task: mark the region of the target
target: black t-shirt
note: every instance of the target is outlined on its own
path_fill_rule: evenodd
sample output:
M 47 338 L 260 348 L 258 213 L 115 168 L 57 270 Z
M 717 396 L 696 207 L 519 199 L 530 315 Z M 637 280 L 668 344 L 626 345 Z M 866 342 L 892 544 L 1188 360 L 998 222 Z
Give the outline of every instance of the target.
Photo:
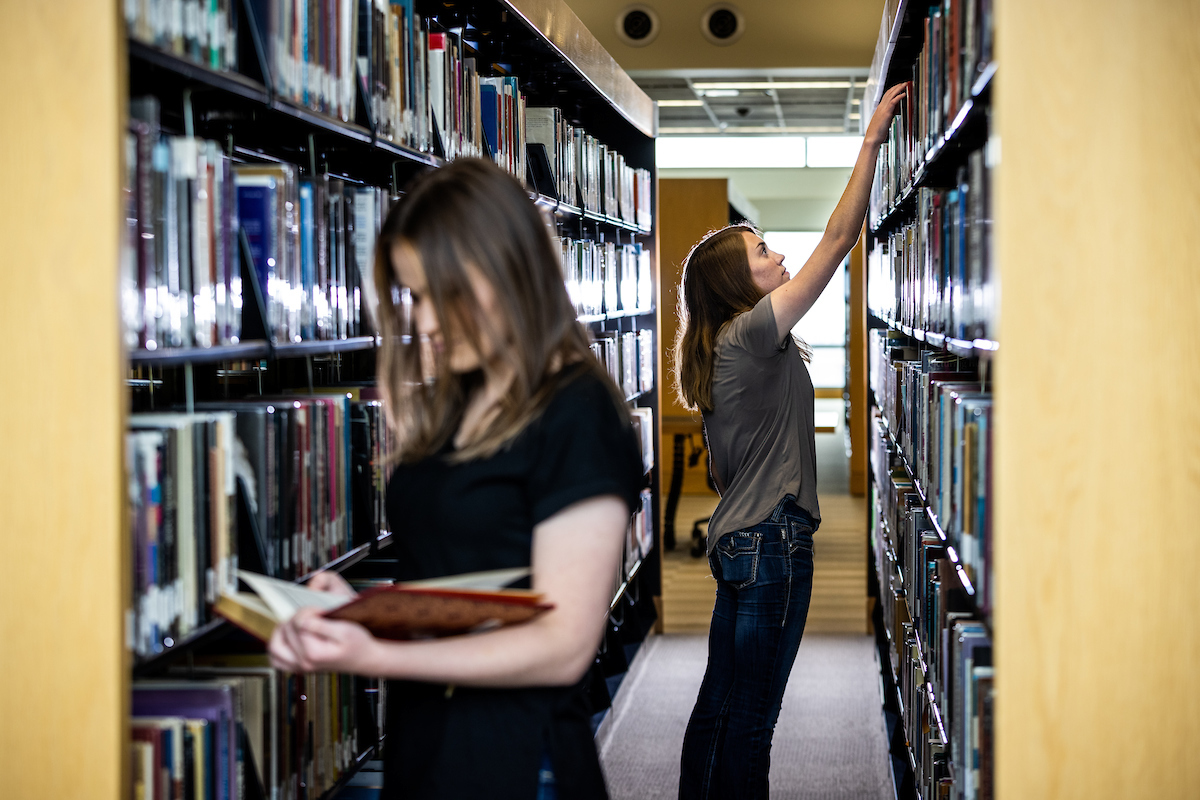
M 395 542 L 397 580 L 408 580 L 531 565 L 532 528 L 573 503 L 602 495 L 617 495 L 633 510 L 642 484 L 642 463 L 633 429 L 623 420 L 608 390 L 595 375 L 579 368 L 564 370 L 560 385 L 544 411 L 510 445 L 489 458 L 454 465 L 441 456 L 397 467 L 387 487 L 386 506 Z M 543 754 L 551 757 L 561 800 L 607 797 L 592 739 L 585 677 L 577 686 L 512 689 L 455 688 L 448 696 L 447 686 L 403 681 L 389 681 L 385 753 L 385 798 L 534 798 Z

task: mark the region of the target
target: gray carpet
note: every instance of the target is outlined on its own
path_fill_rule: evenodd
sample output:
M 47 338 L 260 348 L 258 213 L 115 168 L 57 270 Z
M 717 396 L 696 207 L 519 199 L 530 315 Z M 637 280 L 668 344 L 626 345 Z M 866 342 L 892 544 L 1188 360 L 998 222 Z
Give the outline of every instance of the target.
M 804 639 L 786 692 L 772 750 L 771 787 L 774 800 L 894 800 L 882 720 L 878 670 L 872 640 L 865 636 L 811 635 Z M 706 635 L 668 635 L 649 638 L 639 652 L 596 738 L 612 800 L 647 800 L 677 797 L 679 758 L 684 732 L 706 665 Z

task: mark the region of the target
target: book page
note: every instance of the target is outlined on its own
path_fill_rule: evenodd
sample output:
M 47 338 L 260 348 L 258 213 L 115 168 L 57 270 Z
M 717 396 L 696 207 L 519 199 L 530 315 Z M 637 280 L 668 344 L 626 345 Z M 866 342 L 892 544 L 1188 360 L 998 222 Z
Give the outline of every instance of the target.
M 469 573 L 416 581 L 408 581 L 396 584 L 403 587 L 418 588 L 467 589 L 490 591 L 499 590 L 531 575 L 531 568 L 511 568 Z
M 300 608 L 313 607 L 327 611 L 345 604 L 348 600 L 344 596 L 328 592 L 317 591 L 259 574 L 238 570 L 238 576 L 251 587 L 266 604 L 280 623 L 287 622 Z

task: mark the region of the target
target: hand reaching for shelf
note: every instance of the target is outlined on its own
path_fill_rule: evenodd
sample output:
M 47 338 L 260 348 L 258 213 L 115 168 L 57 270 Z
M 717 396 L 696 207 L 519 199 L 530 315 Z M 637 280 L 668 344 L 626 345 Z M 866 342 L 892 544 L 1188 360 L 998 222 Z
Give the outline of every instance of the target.
M 900 99 L 908 94 L 911 89 L 911 82 L 904 82 L 893 86 L 884 93 L 871 118 L 864 136 L 864 142 L 876 146 L 881 144 L 887 140 L 891 122 L 896 112 Z

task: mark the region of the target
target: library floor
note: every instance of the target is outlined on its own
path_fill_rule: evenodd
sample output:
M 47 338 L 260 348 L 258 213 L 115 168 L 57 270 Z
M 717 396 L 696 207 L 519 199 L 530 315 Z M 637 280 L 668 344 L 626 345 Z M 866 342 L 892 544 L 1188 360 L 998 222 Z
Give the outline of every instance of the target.
M 806 631 L 785 696 L 772 747 L 771 788 L 775 800 L 881 800 L 894 798 L 882 718 L 878 668 L 873 641 L 866 633 L 865 501 L 849 496 L 847 470 L 840 432 L 817 435 L 822 523 L 816 536 L 814 594 Z M 691 559 L 686 540 L 694 520 L 706 517 L 715 506 L 716 496 L 686 496 L 681 499 L 677 521 L 680 537 L 679 548 L 666 554 L 663 570 L 664 635 L 650 638 L 639 651 L 596 738 L 613 800 L 647 800 L 677 796 L 678 760 L 685 728 L 706 664 L 707 630 L 713 604 L 714 586 L 705 558 Z

